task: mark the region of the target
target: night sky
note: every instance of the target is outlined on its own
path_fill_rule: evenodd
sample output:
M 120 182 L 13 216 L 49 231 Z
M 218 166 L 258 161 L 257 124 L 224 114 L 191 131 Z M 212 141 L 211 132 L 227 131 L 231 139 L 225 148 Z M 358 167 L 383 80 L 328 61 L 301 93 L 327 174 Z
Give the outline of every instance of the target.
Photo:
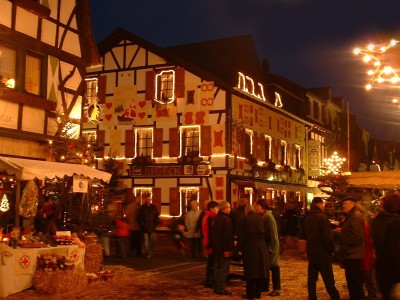
M 368 80 L 366 65 L 352 53 L 354 47 L 364 47 L 371 43 L 387 43 L 391 39 L 400 39 L 400 0 L 214 0 L 133 0 L 99 1 L 91 0 L 93 29 L 98 43 L 117 28 L 120 27 L 162 47 L 198 42 L 235 36 L 251 34 L 256 44 L 260 61 L 268 58 L 271 72 L 281 75 L 306 88 L 329 86 L 332 90 L 333 96 L 342 96 L 349 102 L 350 112 L 357 116 L 358 123 L 378 139 L 400 141 L 400 104 L 392 104 L 391 99 L 396 96 L 400 99 L 400 84 L 396 87 L 384 87 L 366 91 L 364 87 Z M 390 55 L 395 56 L 400 69 L 400 43 Z

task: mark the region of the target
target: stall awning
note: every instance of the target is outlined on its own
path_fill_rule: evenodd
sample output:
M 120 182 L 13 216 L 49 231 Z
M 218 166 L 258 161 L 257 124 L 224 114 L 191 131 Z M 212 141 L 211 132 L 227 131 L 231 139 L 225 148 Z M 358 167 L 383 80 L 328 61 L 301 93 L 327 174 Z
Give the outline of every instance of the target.
M 384 189 L 400 189 L 400 170 L 394 170 L 392 171 L 381 171 L 357 172 L 353 172 L 349 177 L 348 181 L 349 185 L 357 187 L 373 188 Z
M 18 180 L 29 180 L 36 179 L 53 178 L 57 177 L 61 178 L 65 176 L 81 175 L 93 179 L 97 179 L 109 182 L 112 174 L 98 170 L 85 165 L 52 162 L 17 158 L 6 157 L 0 156 L 0 171 L 6 171 L 9 175 L 14 174 Z

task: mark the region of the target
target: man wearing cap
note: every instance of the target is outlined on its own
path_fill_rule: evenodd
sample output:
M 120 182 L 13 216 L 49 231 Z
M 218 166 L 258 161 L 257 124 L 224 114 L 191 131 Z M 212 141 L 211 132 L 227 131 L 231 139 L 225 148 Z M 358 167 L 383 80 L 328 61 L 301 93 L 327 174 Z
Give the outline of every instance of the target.
M 324 213 L 324 203 L 321 197 L 315 197 L 312 202 L 310 210 L 304 221 L 303 225 L 304 235 L 307 242 L 308 272 L 308 294 L 310 300 L 317 300 L 316 289 L 316 285 L 318 277 L 318 273 L 320 273 L 331 300 L 341 299 L 335 285 L 334 275 L 332 266 L 334 251 L 335 251 L 333 235 L 328 217 Z
M 357 198 L 349 196 L 342 199 L 343 209 L 346 215 L 342 225 L 340 246 L 338 252 L 338 258 L 342 261 L 349 293 L 351 300 L 360 299 L 364 299 L 365 297 L 363 286 L 362 274 L 361 267 L 364 256 L 365 249 L 364 234 L 364 216 L 356 207 Z

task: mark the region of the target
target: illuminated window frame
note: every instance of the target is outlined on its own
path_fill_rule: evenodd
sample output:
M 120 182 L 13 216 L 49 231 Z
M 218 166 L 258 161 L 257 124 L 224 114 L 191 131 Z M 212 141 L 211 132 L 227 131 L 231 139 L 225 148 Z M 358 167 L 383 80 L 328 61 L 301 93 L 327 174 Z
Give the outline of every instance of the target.
M 301 167 L 302 163 L 301 158 L 301 146 L 296 144 L 295 147 L 295 166 L 297 169 Z
M 82 136 L 85 140 L 86 141 L 90 143 L 95 143 L 97 138 L 97 131 L 95 130 L 84 130 L 86 131 L 82 131 Z
M 264 135 L 264 141 L 265 145 L 268 145 L 268 149 L 264 149 L 266 150 L 266 153 L 264 154 L 269 154 L 265 156 L 265 160 L 267 161 L 271 159 L 272 159 L 272 137 L 268 135 Z M 268 140 L 268 144 L 267 142 Z
M 162 104 L 169 104 L 174 102 L 175 98 L 175 71 L 173 70 L 166 70 L 161 72 L 155 76 L 155 91 L 154 100 Z M 162 95 L 166 95 L 167 96 L 162 96 Z
M 190 149 L 192 153 L 195 151 L 199 154 L 197 156 L 201 155 L 200 154 L 201 144 L 201 126 L 199 125 L 195 125 L 191 126 L 182 126 L 179 128 L 180 140 L 180 156 L 188 155 L 188 151 L 186 150 Z M 190 130 L 191 128 L 196 129 L 198 134 L 197 137 L 195 136 L 191 137 L 186 137 L 185 134 L 186 130 Z M 196 138 L 197 138 L 197 142 L 190 146 L 186 143 L 186 138 L 190 138 L 190 140 L 195 141 Z
M 282 157 L 281 158 L 280 164 L 283 165 L 287 165 L 287 145 L 288 145 L 286 141 L 281 141 L 280 146 L 280 152 Z
M 249 195 L 249 199 L 250 205 L 253 205 L 254 197 L 254 192 L 253 188 L 249 187 L 244 187 L 244 193 L 245 195 Z
M 180 200 L 180 216 L 190 210 L 190 203 L 191 201 L 195 201 L 199 202 L 200 198 L 200 191 L 199 187 L 181 187 L 179 188 Z M 186 211 L 184 211 L 184 208 L 186 208 Z M 194 198 L 195 195 L 195 200 Z
M 139 128 L 135 129 L 134 133 L 135 135 L 135 156 L 133 157 L 144 156 L 148 156 L 153 157 L 154 134 L 154 128 L 150 127 L 151 128 Z M 149 144 L 150 141 L 150 146 Z
M 146 187 L 136 187 L 133 189 L 133 193 L 135 197 L 139 197 L 141 200 L 141 204 L 145 203 L 142 201 L 144 193 L 145 194 L 150 194 L 150 199 L 154 198 L 153 197 L 152 190 L 151 186 L 150 188 Z
M 250 140 L 249 138 L 250 144 L 248 145 L 246 145 L 246 150 L 247 150 L 247 146 L 249 146 L 249 150 L 250 151 L 246 151 L 245 156 L 246 157 L 253 155 L 254 155 L 253 147 L 254 143 L 253 138 L 254 138 L 254 134 L 253 130 L 245 128 L 245 135 L 249 136 Z

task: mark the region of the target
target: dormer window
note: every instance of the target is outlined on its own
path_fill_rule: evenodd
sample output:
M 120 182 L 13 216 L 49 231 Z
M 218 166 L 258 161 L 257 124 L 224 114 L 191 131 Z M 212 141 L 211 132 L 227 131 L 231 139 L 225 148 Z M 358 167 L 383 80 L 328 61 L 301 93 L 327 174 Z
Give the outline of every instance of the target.
M 162 104 L 168 104 L 173 102 L 175 97 L 174 93 L 175 85 L 175 73 L 172 69 L 167 71 L 163 71 L 156 75 L 155 80 L 156 89 L 155 90 L 155 101 L 159 102 Z

